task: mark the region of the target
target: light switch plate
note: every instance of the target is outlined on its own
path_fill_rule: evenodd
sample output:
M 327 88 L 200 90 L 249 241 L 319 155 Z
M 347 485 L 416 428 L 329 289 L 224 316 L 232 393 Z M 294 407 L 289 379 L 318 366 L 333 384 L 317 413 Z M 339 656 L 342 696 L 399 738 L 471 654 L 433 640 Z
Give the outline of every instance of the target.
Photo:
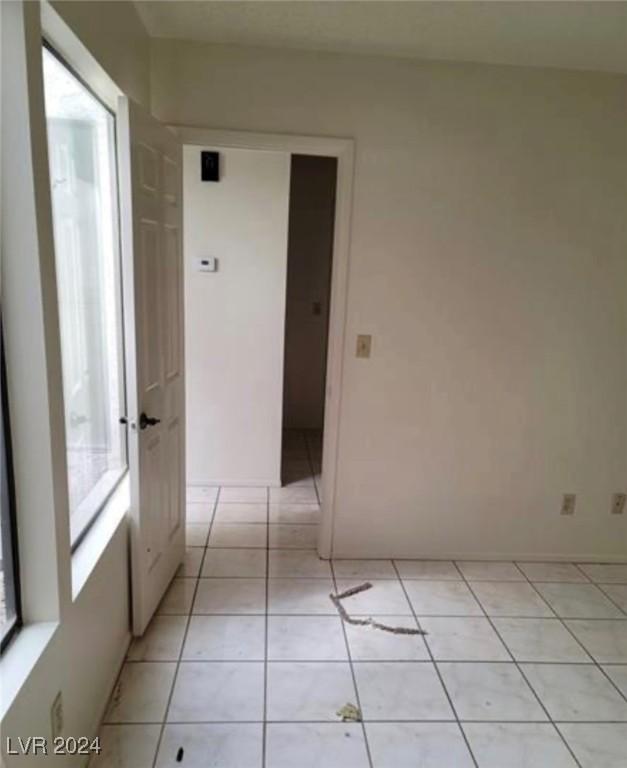
M 356 353 L 356 357 L 361 358 L 369 358 L 371 353 L 371 347 L 372 339 L 371 335 L 357 335 Z

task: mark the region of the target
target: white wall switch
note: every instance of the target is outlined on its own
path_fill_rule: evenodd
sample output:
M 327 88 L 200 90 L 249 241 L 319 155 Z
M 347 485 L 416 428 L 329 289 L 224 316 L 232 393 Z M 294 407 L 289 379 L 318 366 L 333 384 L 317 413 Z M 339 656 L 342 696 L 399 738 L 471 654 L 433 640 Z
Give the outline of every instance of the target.
M 216 272 L 218 267 L 218 261 L 216 257 L 197 257 L 195 261 L 196 270 L 203 272 Z

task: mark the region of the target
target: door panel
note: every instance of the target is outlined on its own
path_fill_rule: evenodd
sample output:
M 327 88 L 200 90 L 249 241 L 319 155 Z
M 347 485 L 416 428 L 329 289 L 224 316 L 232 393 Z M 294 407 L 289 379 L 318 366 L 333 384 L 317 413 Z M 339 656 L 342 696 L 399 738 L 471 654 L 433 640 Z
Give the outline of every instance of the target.
M 162 267 L 159 250 L 160 226 L 158 222 L 144 220 L 140 222 L 140 247 L 137 264 L 140 277 L 137 287 L 137 295 L 139 299 L 139 320 L 142 326 L 141 341 L 141 352 L 142 364 L 140 370 L 141 377 L 140 382 L 141 389 L 146 393 L 161 386 L 161 370 L 160 349 L 162 342 L 160 331 L 160 319 L 159 315 L 161 298 L 160 274 Z
M 139 168 L 138 179 L 142 191 L 155 197 L 158 190 L 158 169 L 159 157 L 158 152 L 155 148 L 140 141 L 137 141 L 137 148 Z
M 146 512 L 140 528 L 145 544 L 145 553 L 142 553 L 144 562 L 143 567 L 146 574 L 150 573 L 161 555 L 162 534 L 161 532 L 163 512 L 161 507 L 163 498 L 161 490 L 162 456 L 162 442 L 159 435 L 146 439 L 141 458 L 141 478 L 142 504 Z
M 181 148 L 175 134 L 164 127 L 132 101 L 120 99 L 120 171 L 123 212 L 122 218 L 129 395 L 129 457 L 132 490 L 131 547 L 133 633 L 140 636 L 144 631 L 183 558 L 185 549 L 184 466 L 184 443 L 183 319 L 181 225 Z M 124 214 L 132 210 L 132 219 Z
M 168 463 L 172 470 L 171 479 L 168 495 L 168 538 L 174 536 L 181 525 L 182 510 L 179 489 L 183 479 L 180 474 L 182 469 L 180 458 L 182 454 L 181 435 L 181 421 L 177 418 L 168 425 L 169 436 L 167 441 L 168 449 Z
M 165 239 L 165 281 L 168 288 L 165 298 L 165 305 L 164 309 L 167 320 L 165 343 L 166 379 L 170 382 L 180 376 L 180 340 L 181 336 L 179 324 L 182 315 L 181 306 L 181 275 L 180 271 L 181 259 L 179 251 L 180 233 L 179 228 L 166 226 L 164 235 Z

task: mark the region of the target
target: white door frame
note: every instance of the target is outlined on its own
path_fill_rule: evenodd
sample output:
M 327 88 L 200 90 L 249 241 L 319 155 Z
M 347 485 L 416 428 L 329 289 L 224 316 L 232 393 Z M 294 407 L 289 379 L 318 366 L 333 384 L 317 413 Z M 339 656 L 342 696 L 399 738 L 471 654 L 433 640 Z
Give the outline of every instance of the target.
M 183 145 L 189 145 L 269 151 L 332 157 L 337 158 L 336 198 L 328 340 L 322 474 L 324 478 L 322 493 L 322 513 L 318 542 L 318 553 L 324 559 L 332 556 L 334 523 L 336 507 L 336 485 L 342 388 L 343 361 L 346 330 L 346 314 L 351 225 L 352 194 L 354 167 L 354 143 L 353 139 L 223 130 L 172 125 L 177 131 Z

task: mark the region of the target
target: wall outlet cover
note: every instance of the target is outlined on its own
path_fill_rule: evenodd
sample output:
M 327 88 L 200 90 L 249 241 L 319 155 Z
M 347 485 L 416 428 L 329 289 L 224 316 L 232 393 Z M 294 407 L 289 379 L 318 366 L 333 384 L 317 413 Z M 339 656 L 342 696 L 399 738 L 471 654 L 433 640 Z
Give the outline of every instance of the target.
M 623 514 L 625 510 L 626 502 L 627 498 L 627 494 L 623 493 L 615 493 L 612 497 L 612 514 Z
M 356 357 L 361 358 L 369 358 L 371 353 L 372 335 L 357 335 L 356 353 Z
M 576 494 L 566 493 L 563 497 L 561 508 L 561 515 L 574 515 L 575 511 L 576 498 Z
M 206 257 L 199 257 L 195 259 L 195 266 L 197 271 L 206 272 L 216 272 L 218 269 L 218 259 L 215 257 L 208 256 Z

